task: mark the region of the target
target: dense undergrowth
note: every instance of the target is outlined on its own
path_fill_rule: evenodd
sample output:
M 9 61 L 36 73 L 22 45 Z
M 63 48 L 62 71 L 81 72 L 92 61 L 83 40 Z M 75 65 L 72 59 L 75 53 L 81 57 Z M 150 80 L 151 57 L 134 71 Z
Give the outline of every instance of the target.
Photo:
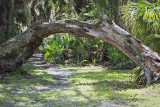
M 83 65 L 88 64 L 98 65 L 100 64 L 106 67 L 106 66 L 110 65 L 110 68 L 113 69 L 131 69 L 135 67 L 136 66 L 134 62 L 128 58 L 120 51 L 113 46 L 101 40 L 90 39 L 84 38 L 80 38 L 76 37 L 66 34 L 55 34 L 57 35 L 53 35 L 48 38 L 45 39 L 43 43 L 39 49 L 44 55 L 44 59 L 50 63 L 61 64 L 72 64 L 70 63 Z

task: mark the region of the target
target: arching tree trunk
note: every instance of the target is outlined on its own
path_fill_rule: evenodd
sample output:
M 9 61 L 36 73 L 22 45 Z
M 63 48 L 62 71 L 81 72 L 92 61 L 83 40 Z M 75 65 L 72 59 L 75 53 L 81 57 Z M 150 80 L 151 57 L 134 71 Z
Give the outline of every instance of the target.
M 33 53 L 33 52 L 39 45 L 42 41 L 43 38 L 47 37 L 52 34 L 59 33 L 69 33 L 79 37 L 83 37 L 100 39 L 112 44 L 120 50 L 127 56 L 131 59 L 139 66 L 144 70 L 147 80 L 147 84 L 149 84 L 152 82 L 157 80 L 160 76 L 160 56 L 155 52 L 145 45 L 140 41 L 134 37 L 129 33 L 115 24 L 115 23 L 110 20 L 105 16 L 103 16 L 101 22 L 94 24 L 83 22 L 82 22 L 75 20 L 56 21 L 54 22 L 43 22 L 37 23 L 28 28 L 28 30 L 22 34 L 18 35 L 15 37 L 11 39 L 0 45 L 0 61 L 1 59 L 0 68 L 2 70 L 11 70 L 23 64 Z M 23 48 L 26 47 L 21 56 L 14 61 L 12 62 L 4 62 L 3 59 L 5 57 L 12 52 L 20 48 Z M 32 50 L 31 53 L 28 51 Z

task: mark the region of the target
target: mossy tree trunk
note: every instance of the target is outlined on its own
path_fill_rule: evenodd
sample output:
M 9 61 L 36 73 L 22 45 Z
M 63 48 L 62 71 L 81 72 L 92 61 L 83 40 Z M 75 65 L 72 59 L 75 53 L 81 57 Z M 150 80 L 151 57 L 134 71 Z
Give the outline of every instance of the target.
M 0 69 L 2 70 L 9 71 L 20 66 L 25 63 L 27 59 L 31 57 L 34 52 L 35 49 L 39 46 L 43 39 L 47 37 L 52 34 L 61 33 L 69 33 L 74 35 L 75 36 L 80 37 L 95 38 L 101 40 L 103 40 L 113 45 L 123 52 L 123 53 L 131 59 L 139 66 L 144 70 L 147 80 L 147 84 L 149 84 L 154 81 L 158 81 L 157 80 L 160 76 L 160 56 L 155 52 L 145 45 L 140 41 L 134 37 L 129 33 L 115 24 L 114 22 L 110 20 L 105 16 L 103 16 L 101 22 L 94 24 L 83 22 L 82 22 L 75 20 L 56 21 L 54 22 L 42 22 L 34 24 L 28 28 L 29 29 L 25 32 L 12 38 L 4 43 L 0 45 Z M 6 56 L 20 48 L 24 48 L 24 50 L 21 55 L 17 57 L 14 61 L 5 61 L 2 59 L 6 57 Z

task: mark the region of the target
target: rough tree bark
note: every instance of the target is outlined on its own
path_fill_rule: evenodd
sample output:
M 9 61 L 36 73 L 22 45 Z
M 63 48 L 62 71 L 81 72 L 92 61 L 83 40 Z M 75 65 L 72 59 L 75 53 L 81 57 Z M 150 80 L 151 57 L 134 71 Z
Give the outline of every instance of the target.
M 0 61 L 1 61 L 0 65 L 0 69 L 3 70 L 11 70 L 23 64 L 33 53 L 33 52 L 39 45 L 42 41 L 42 39 L 47 37 L 52 34 L 59 33 L 69 33 L 79 37 L 95 38 L 98 39 L 103 40 L 113 45 L 123 52 L 123 53 L 131 59 L 139 66 L 144 70 L 147 80 L 147 84 L 149 84 L 154 81 L 158 81 L 157 80 L 160 76 L 160 56 L 155 52 L 145 45 L 140 41 L 134 37 L 129 33 L 115 24 L 114 22 L 110 20 L 105 16 L 103 16 L 101 22 L 94 24 L 83 22 L 82 22 L 75 20 L 56 21 L 54 22 L 42 22 L 34 24 L 28 28 L 28 30 L 22 34 L 18 35 L 11 39 L 0 45 Z M 23 48 L 26 47 L 22 54 L 14 61 L 12 62 L 4 62 L 3 59 L 5 57 L 12 52 L 20 48 Z

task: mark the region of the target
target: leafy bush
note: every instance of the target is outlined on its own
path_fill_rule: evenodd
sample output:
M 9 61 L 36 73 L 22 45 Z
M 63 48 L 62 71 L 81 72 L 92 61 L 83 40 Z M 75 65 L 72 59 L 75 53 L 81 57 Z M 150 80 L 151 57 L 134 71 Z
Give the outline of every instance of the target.
M 112 46 L 111 45 L 108 49 L 109 53 L 108 56 L 110 64 L 111 63 L 115 66 L 114 69 L 127 69 L 125 68 L 130 69 L 135 67 L 135 66 L 134 62 L 125 56 L 121 51 L 116 48 Z
M 48 61 L 48 62 L 57 63 L 78 63 L 82 65 L 83 65 L 87 63 L 91 63 L 94 65 L 98 65 L 96 64 L 101 63 L 104 61 L 108 61 L 115 66 L 114 69 L 129 69 L 135 67 L 135 64 L 130 60 L 120 51 L 111 45 L 100 40 L 91 39 L 83 38 L 77 38 L 73 36 L 70 36 L 66 34 L 55 34 L 57 35 L 52 35 L 52 36 L 46 39 L 45 38 L 44 45 L 40 47 L 40 50 L 44 52 L 44 59 Z
M 44 52 L 45 53 L 44 55 L 44 59 L 50 62 L 64 63 L 65 55 L 63 53 L 64 49 L 69 47 L 66 46 L 69 46 L 69 39 L 67 35 L 60 36 L 60 34 L 55 34 L 57 35 L 54 35 L 46 39 L 45 38 L 44 45 L 40 47 L 40 50 Z
M 91 39 L 83 38 L 79 38 L 72 36 L 71 36 L 67 34 L 55 34 L 57 35 L 52 35 L 52 36 L 46 39 L 45 40 L 43 44 L 45 44 L 40 47 L 40 49 L 44 54 L 44 59 L 48 61 L 48 62 L 57 63 L 80 63 L 80 64 L 85 62 L 86 63 L 93 63 L 93 65 L 95 65 L 99 62 L 101 62 L 107 60 L 104 56 L 107 55 L 105 51 L 107 50 L 107 46 L 106 43 L 100 40 Z

